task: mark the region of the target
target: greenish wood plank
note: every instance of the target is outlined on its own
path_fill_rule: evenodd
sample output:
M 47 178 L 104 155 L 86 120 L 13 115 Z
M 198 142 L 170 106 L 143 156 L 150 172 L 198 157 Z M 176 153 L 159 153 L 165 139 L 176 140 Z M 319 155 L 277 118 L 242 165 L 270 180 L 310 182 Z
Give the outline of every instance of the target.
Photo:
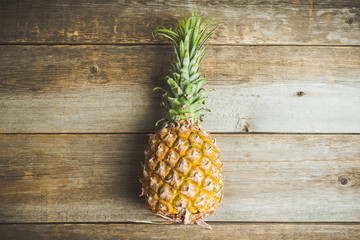
M 109 43 L 113 44 L 124 43 L 158 43 L 164 41 L 159 39 L 153 40 L 151 31 L 160 26 L 171 27 L 182 14 L 187 15 L 191 12 L 193 6 L 196 2 L 200 13 L 219 18 L 223 21 L 223 25 L 211 41 L 212 43 L 223 44 L 316 44 L 360 45 L 360 2 L 349 0 L 331 0 L 321 1 L 289 0 L 257 1 L 243 0 L 218 1 L 214 2 L 210 0 L 185 2 L 173 0 L 137 1 L 94 0 L 80 1 L 71 0 L 61 1 L 17 1 L 9 0 L 1 2 L 0 13 L 0 43 Z
M 357 240 L 360 234 L 360 226 L 357 224 L 308 224 L 283 223 L 279 224 L 275 223 L 266 224 L 260 223 L 211 223 L 212 231 L 201 229 L 196 226 L 172 225 L 131 224 L 40 224 L 32 224 L 28 225 L 18 224 L 12 224 L 0 225 L 0 232 L 5 239 L 37 239 L 47 239 L 51 240 L 74 239 L 140 239 L 158 238 L 171 239 L 216 239 L 261 240 L 261 239 L 268 240 L 291 239 L 295 240 L 324 239 L 333 240 L 337 239 L 342 240 Z
M 0 222 L 16 223 L 55 222 L 107 222 L 163 221 L 155 216 L 145 207 L 145 200 L 139 197 L 141 187 L 138 180 L 141 174 L 141 164 L 144 158 L 143 153 L 147 140 L 146 134 L 0 134 L 0 183 L 1 187 L 0 198 Z M 225 177 L 224 196 L 215 214 L 205 219 L 209 221 L 306 222 L 360 222 L 360 206 L 359 202 L 360 188 L 360 135 L 313 135 L 259 134 L 214 134 L 224 164 L 223 173 Z
M 71 132 L 153 132 L 155 122 L 161 118 L 161 111 L 159 107 L 161 92 L 153 92 L 153 88 L 162 84 L 171 67 L 173 54 L 170 46 L 0 46 L 0 57 L 2 61 L 0 68 L 0 133 Z M 318 133 L 360 133 L 360 47 L 272 46 L 210 46 L 200 71 L 209 79 L 207 88 L 216 90 L 209 93 L 206 105 L 212 112 L 206 114 L 203 125 L 208 132 L 249 132 Z

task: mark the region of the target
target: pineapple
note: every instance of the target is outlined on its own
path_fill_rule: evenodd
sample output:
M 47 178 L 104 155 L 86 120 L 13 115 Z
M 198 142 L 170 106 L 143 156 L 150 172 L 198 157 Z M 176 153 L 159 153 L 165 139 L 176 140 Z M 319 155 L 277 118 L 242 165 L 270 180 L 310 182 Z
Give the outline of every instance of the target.
M 213 23 L 213 19 L 205 23 L 208 17 L 203 18 L 198 16 L 195 8 L 188 19 L 184 18 L 179 19 L 175 30 L 163 28 L 154 31 L 171 40 L 176 54 L 176 59 L 171 76 L 167 76 L 168 91 L 162 88 L 155 88 L 164 91 L 162 98 L 161 106 L 165 111 L 164 125 L 150 136 L 149 142 L 145 154 L 145 163 L 143 167 L 142 192 L 149 208 L 153 213 L 168 220 L 189 224 L 193 223 L 204 224 L 203 218 L 213 213 L 217 207 L 222 197 L 223 177 L 221 170 L 222 164 L 218 149 L 213 138 L 203 130 L 199 123 L 202 119 L 204 111 L 208 110 L 203 108 L 205 91 L 202 87 L 206 80 L 199 72 L 199 66 L 202 59 L 206 41 L 219 26 L 219 23 L 209 31 L 209 27 Z

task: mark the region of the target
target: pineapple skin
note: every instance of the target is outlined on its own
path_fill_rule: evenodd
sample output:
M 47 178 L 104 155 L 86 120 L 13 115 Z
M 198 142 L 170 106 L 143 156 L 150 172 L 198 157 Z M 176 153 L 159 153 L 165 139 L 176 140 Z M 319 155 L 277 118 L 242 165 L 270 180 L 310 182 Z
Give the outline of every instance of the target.
M 154 134 L 150 135 L 148 146 L 145 152 L 145 163 L 143 167 L 143 178 L 140 180 L 142 184 L 142 194 L 145 198 L 149 209 L 155 214 L 169 220 L 187 224 L 196 223 L 200 223 L 204 217 L 212 214 L 217 207 L 222 197 L 223 181 L 223 176 L 221 170 L 223 164 L 221 161 L 219 151 L 213 138 L 201 128 L 199 124 L 192 119 L 185 119 L 165 125 Z

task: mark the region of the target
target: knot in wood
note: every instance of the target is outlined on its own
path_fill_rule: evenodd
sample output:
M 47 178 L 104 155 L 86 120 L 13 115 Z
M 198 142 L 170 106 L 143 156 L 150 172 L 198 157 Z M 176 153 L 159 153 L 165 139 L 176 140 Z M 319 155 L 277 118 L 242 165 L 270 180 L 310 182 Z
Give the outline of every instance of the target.
M 305 92 L 301 91 L 300 91 L 295 94 L 299 97 L 301 97 L 305 95 Z
M 347 23 L 350 25 L 354 22 L 354 19 L 350 17 L 350 18 L 345 21 Z
M 345 176 L 341 176 L 338 178 L 338 182 L 343 185 L 347 185 L 350 181 L 351 180 L 347 177 Z

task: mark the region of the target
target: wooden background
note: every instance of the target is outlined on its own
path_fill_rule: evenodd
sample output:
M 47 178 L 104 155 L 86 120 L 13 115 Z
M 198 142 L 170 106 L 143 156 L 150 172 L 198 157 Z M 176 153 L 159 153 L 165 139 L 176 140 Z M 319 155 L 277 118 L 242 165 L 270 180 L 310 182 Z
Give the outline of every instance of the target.
M 157 0 L 153 1 L 98 0 L 12 1 L 0 2 L 0 239 L 146 239 L 150 238 L 201 239 L 360 239 L 360 0 L 348 0 L 196 1 Z M 139 178 L 147 134 L 154 130 L 154 123 L 161 117 L 159 94 L 152 91 L 154 87 L 162 84 L 174 57 L 171 46 L 162 38 L 152 39 L 152 29 L 161 26 L 170 27 L 181 14 L 188 15 L 196 2 L 200 13 L 220 18 L 224 23 L 212 39 L 201 69 L 209 79 L 207 87 L 217 89 L 210 93 L 207 106 L 213 111 L 206 116 L 203 125 L 217 140 L 224 162 L 225 196 L 215 214 L 207 219 L 214 231 L 202 230 L 196 226 L 145 224 L 149 221 L 161 221 L 147 210 L 143 199 L 138 197 L 140 190 Z

